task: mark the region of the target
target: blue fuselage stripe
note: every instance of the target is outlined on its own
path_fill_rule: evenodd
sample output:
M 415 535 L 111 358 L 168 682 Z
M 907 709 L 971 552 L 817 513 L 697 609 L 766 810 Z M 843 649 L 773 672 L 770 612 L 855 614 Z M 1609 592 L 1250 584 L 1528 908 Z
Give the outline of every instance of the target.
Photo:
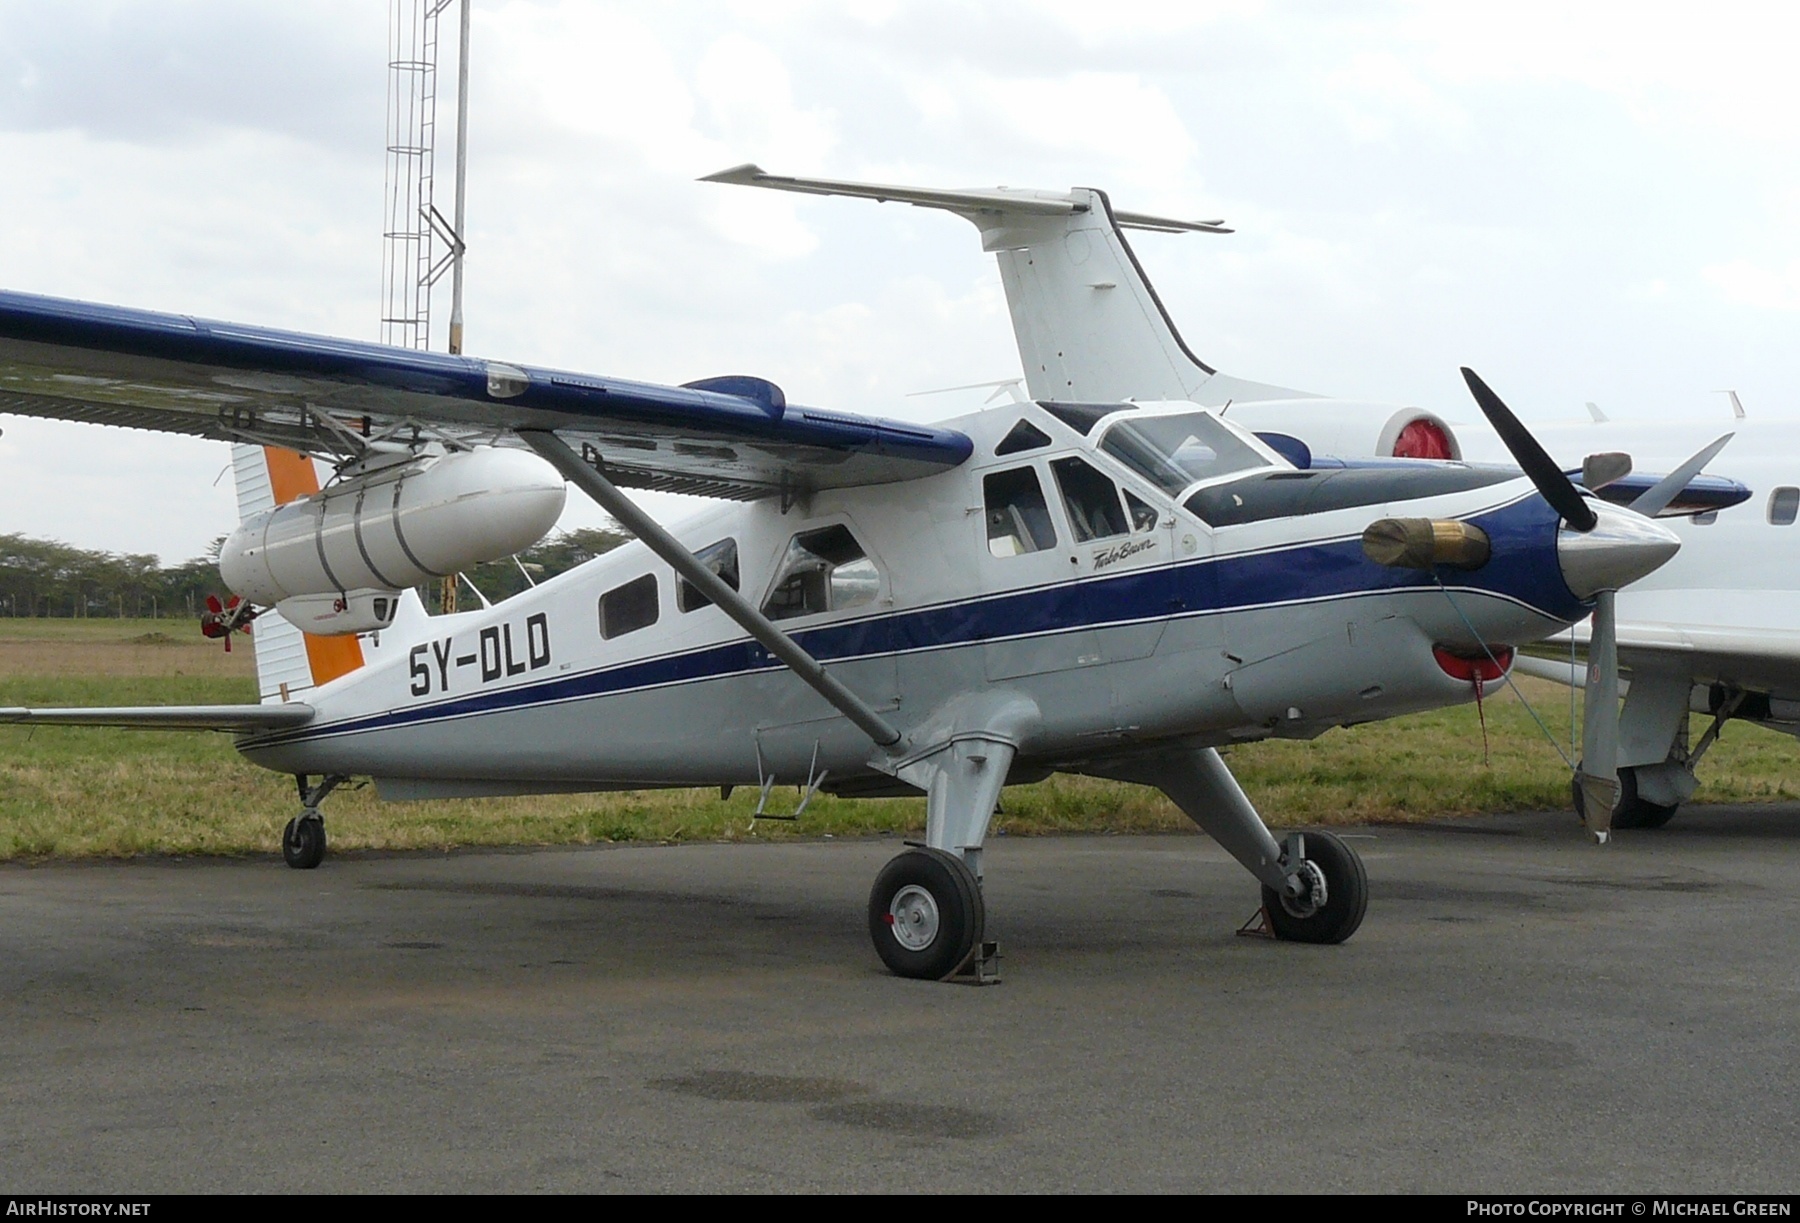
M 991 641 L 1291 603 L 1434 588 L 1438 580 L 1430 573 L 1377 566 L 1363 556 L 1359 540 L 1351 537 L 1200 560 L 897 612 L 796 633 L 795 640 L 815 658 L 828 662 L 932 650 Z M 741 640 L 543 681 L 256 738 L 244 746 L 265 746 L 397 727 L 781 668 L 750 640 Z M 1484 591 L 1526 606 L 1550 619 L 1571 622 L 1587 610 L 1564 585 L 1556 559 L 1557 516 L 1533 494 L 1469 519 L 1489 533 L 1494 558 L 1478 572 L 1454 574 L 1457 589 Z

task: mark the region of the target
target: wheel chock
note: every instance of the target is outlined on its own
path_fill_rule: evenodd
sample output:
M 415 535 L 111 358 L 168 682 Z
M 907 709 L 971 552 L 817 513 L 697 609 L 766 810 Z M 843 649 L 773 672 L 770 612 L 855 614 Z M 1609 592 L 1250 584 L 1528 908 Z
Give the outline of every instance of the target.
M 985 940 L 977 943 L 968 956 L 959 967 L 943 979 L 947 982 L 982 986 L 1000 983 L 998 942 L 993 940 Z
M 1266 907 L 1261 907 L 1235 932 L 1239 937 L 1269 939 L 1273 940 L 1277 937 L 1270 923 Z

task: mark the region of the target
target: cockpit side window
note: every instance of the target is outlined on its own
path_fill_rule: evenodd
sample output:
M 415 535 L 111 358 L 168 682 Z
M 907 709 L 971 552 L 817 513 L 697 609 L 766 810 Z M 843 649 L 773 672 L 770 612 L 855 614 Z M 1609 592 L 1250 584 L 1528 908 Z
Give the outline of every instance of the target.
M 762 610 L 770 619 L 779 620 L 823 612 L 845 610 L 873 602 L 880 591 L 880 571 L 847 528 L 841 524 L 794 535 L 778 569 L 775 584 Z
M 1110 480 L 1081 458 L 1070 457 L 1054 460 L 1051 466 L 1064 501 L 1076 542 L 1080 543 L 1129 534 L 1127 520 L 1122 509 L 1118 490 Z
M 990 553 L 997 557 L 1010 557 L 1054 548 L 1057 543 L 1055 531 L 1035 468 L 1024 466 L 986 475 L 983 482 L 986 529 Z

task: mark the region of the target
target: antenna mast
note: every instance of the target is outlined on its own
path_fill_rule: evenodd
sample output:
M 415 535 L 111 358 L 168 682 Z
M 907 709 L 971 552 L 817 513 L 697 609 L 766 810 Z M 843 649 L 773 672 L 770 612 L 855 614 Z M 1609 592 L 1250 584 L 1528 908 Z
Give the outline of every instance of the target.
M 470 13 L 470 0 L 460 0 L 454 224 L 446 220 L 433 202 L 439 14 L 455 0 L 390 0 L 390 14 L 382 342 L 423 351 L 431 348 L 431 294 L 446 269 L 452 271 L 452 302 L 447 351 L 459 355 L 463 345 L 463 278 Z M 442 580 L 438 604 L 443 614 L 457 611 L 457 575 Z M 440 257 L 436 248 L 440 241 L 447 250 Z
M 431 290 L 446 270 L 452 271 L 453 296 L 449 343 L 451 353 L 462 351 L 462 280 L 469 46 L 469 0 L 461 0 L 454 224 L 444 218 L 433 202 L 439 14 L 455 0 L 390 0 L 390 50 L 387 113 L 386 203 L 384 234 L 384 294 L 381 319 L 383 343 L 422 350 L 431 348 Z

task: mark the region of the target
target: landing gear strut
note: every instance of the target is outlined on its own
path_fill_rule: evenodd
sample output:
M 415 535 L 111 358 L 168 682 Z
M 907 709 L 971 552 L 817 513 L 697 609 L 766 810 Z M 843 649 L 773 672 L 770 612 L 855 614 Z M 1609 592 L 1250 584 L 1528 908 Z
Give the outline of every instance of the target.
M 961 968 L 981 940 L 985 925 L 985 908 L 979 882 L 961 858 L 939 849 L 913 848 L 891 860 L 879 874 L 871 891 L 868 909 L 869 933 L 884 964 L 899 977 L 934 980 L 945 978 Z
M 1290 837 L 1282 860 L 1289 866 L 1297 856 L 1300 869 L 1290 876 L 1301 883 L 1298 895 L 1263 885 L 1263 902 L 1270 929 L 1279 939 L 1319 944 L 1343 943 L 1358 929 L 1366 913 L 1368 896 L 1366 872 L 1359 858 L 1343 841 L 1328 832 L 1312 831 Z
M 1314 831 L 1290 834 L 1283 843 L 1276 841 L 1214 748 L 1167 751 L 1114 763 L 1098 775 L 1157 787 L 1260 882 L 1268 932 L 1282 940 L 1324 944 L 1343 943 L 1357 930 L 1366 914 L 1368 895 L 1366 872 L 1356 853 L 1334 834 Z
M 323 816 L 319 808 L 326 797 L 348 778 L 338 775 L 327 775 L 315 786 L 309 786 L 306 775 L 296 775 L 296 782 L 303 808 L 301 814 L 288 822 L 282 833 L 283 859 L 290 868 L 308 870 L 318 867 L 325 854 L 327 842 Z
M 1618 771 L 1620 792 L 1618 804 L 1612 815 L 1611 824 L 1614 829 L 1650 829 L 1661 828 L 1671 820 L 1678 810 L 1678 805 L 1663 805 L 1650 802 L 1641 796 L 1637 783 L 1637 769 L 1633 767 L 1621 767 Z M 1586 821 L 1585 799 L 1578 782 L 1571 781 L 1571 791 L 1575 813 Z

